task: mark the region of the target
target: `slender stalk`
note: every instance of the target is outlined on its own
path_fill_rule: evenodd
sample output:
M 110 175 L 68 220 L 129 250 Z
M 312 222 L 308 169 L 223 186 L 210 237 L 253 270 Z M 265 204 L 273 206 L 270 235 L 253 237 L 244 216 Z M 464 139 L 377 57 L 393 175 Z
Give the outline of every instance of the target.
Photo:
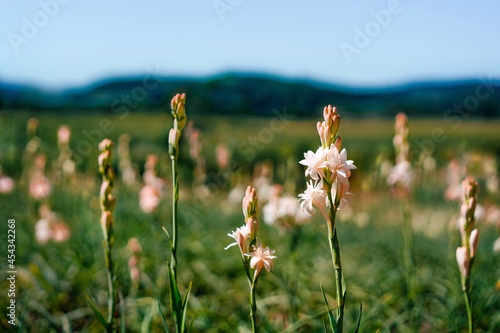
M 108 241 L 105 241 L 106 250 L 105 248 L 106 256 L 107 275 L 108 285 L 108 313 L 107 326 L 106 328 L 107 332 L 114 332 L 115 330 L 114 320 L 115 306 L 115 292 L 114 283 L 113 264 L 111 252 L 111 247 Z
M 172 194 L 173 192 L 172 201 L 172 228 L 171 251 L 171 258 L 170 263 L 172 271 L 174 274 L 174 280 L 177 282 L 176 268 L 177 264 L 176 265 L 177 242 L 177 212 L 178 196 L 179 198 L 178 191 L 178 181 L 177 166 L 177 162 L 175 158 L 171 158 L 172 166 Z
M 177 282 L 177 255 L 177 218 L 178 190 L 179 189 L 178 185 L 177 162 L 175 156 L 171 156 L 172 168 L 172 194 L 173 192 L 172 201 L 172 229 L 171 250 L 170 269 L 174 283 L 171 285 L 177 290 L 171 290 L 171 295 L 179 294 Z M 175 322 L 176 332 L 179 333 L 183 332 L 182 321 L 182 305 L 177 298 L 172 296 L 171 299 L 171 304 Z
M 414 246 L 413 241 L 413 235 L 411 221 L 411 214 L 409 202 L 407 201 L 401 201 L 401 206 L 403 218 L 403 239 L 404 245 L 403 254 L 405 269 L 405 274 L 408 290 L 407 295 L 411 308 L 412 306 L 417 293 L 417 285 L 415 271 L 414 267 L 413 250 Z
M 328 199 L 330 203 L 329 218 L 327 222 L 328 228 L 328 233 L 329 243 L 332 259 L 333 266 L 335 271 L 336 289 L 337 313 L 337 326 L 339 330 L 339 333 L 342 333 L 343 329 L 344 302 L 343 293 L 342 268 L 339 242 L 337 236 L 335 225 L 337 207 L 334 205 L 331 194 L 330 189 L 327 192 Z
M 258 331 L 256 323 L 256 315 L 257 311 L 256 300 L 255 289 L 256 281 L 253 281 L 249 280 L 250 288 L 250 316 L 252 328 L 252 333 L 257 333 Z
M 470 279 L 469 277 L 465 277 L 462 281 L 462 289 L 464 297 L 465 302 L 468 321 L 468 333 L 472 333 L 473 332 L 474 324 L 474 319 L 472 311 L 472 301 L 470 295 Z M 470 266 L 472 266 L 472 263 L 470 263 Z

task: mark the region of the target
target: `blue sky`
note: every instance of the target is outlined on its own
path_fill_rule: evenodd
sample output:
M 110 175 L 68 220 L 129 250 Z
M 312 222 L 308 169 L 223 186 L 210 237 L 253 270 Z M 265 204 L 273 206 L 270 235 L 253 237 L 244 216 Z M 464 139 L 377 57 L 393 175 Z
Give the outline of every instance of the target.
M 500 1 L 480 0 L 475 2 L 462 0 L 442 2 L 423 0 L 353 1 L 318 0 L 314 1 L 216 0 L 138 1 L 56 0 L 3 1 L 0 8 L 0 80 L 48 87 L 65 88 L 86 84 L 105 77 L 153 72 L 162 75 L 185 75 L 205 76 L 229 70 L 266 72 L 292 78 L 307 78 L 348 85 L 382 86 L 421 80 L 476 78 L 482 76 L 500 77 Z

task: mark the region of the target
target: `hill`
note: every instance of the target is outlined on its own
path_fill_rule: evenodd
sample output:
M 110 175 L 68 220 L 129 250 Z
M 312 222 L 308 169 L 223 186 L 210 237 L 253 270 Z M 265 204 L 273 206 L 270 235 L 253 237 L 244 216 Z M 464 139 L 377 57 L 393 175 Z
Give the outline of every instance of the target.
M 173 77 L 160 77 L 147 74 L 140 76 L 111 78 L 99 81 L 87 86 L 59 91 L 48 91 L 35 87 L 0 82 L 0 109 L 8 110 L 21 109 L 31 109 L 43 111 L 75 112 L 121 113 L 138 111 L 149 112 L 161 109 L 175 92 L 186 92 L 188 96 L 188 106 L 192 114 L 243 115 L 269 116 L 273 114 L 273 109 L 282 109 L 286 107 L 288 113 L 305 117 L 318 112 L 325 104 L 332 104 L 354 116 L 392 116 L 395 112 L 402 111 L 415 116 L 464 117 L 474 116 L 481 117 L 500 117 L 500 81 L 488 79 L 434 82 L 421 82 L 381 88 L 358 88 L 329 84 L 307 80 L 294 80 L 262 74 L 227 73 L 205 78 Z

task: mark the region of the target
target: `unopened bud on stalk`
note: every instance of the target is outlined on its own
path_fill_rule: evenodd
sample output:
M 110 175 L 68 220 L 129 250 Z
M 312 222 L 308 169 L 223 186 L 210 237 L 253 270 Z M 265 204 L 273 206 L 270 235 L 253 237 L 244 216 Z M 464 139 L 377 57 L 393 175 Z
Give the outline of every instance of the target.
M 180 131 L 182 131 L 185 126 L 187 121 L 187 117 L 185 113 L 185 110 L 186 94 L 184 93 L 180 94 L 177 94 L 172 98 L 171 103 L 172 115 L 177 122 L 178 123 L 174 123 L 174 128 L 176 128 Z
M 113 217 L 111 212 L 109 211 L 103 211 L 101 215 L 101 225 L 105 239 L 107 240 L 110 245 L 113 245 L 114 237 L 112 236 L 113 226 Z
M 474 258 L 477 249 L 478 243 L 478 231 L 479 230 L 475 229 L 471 232 L 469 241 L 470 243 L 470 258 Z
M 174 125 L 174 128 L 172 128 L 170 129 L 168 142 L 169 142 L 169 155 L 172 156 L 177 156 L 178 148 L 178 143 L 180 135 L 180 131 L 176 129 Z
M 467 176 L 462 182 L 462 188 L 464 195 L 466 198 L 470 198 L 476 196 L 478 192 L 478 182 L 471 176 Z
M 258 226 L 258 221 L 256 217 L 250 216 L 252 217 L 247 218 L 246 221 L 246 225 L 247 229 L 249 232 L 249 238 L 251 243 L 253 243 L 253 241 L 255 238 L 257 234 Z
M 340 115 L 337 114 L 336 109 L 336 108 L 330 105 L 326 106 L 325 106 L 323 111 L 324 119 L 323 123 L 324 125 L 329 127 L 330 135 L 328 143 L 326 146 L 327 148 L 332 143 L 335 138 L 337 134 L 338 129 L 340 125 Z
M 342 139 L 340 135 L 338 135 L 335 140 L 334 144 L 339 152 L 341 152 L 342 148 Z
M 257 195 L 255 189 L 249 186 L 248 185 L 245 196 L 242 201 L 243 214 L 244 214 L 246 221 L 250 217 L 256 217 L 257 215 L 257 206 L 258 200 Z
M 468 276 L 469 257 L 468 256 L 467 250 L 466 248 L 462 246 L 463 247 L 458 247 L 456 251 L 456 257 L 458 266 L 461 273 L 461 274 L 464 278 Z

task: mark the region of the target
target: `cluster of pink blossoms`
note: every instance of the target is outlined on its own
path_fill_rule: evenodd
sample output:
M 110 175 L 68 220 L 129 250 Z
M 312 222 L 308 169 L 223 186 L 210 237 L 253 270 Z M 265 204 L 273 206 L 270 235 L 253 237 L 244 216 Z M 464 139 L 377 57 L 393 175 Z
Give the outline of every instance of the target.
M 248 258 L 250 258 L 249 264 L 251 268 L 255 270 L 253 279 L 255 280 L 264 267 L 268 272 L 272 270 L 274 266 L 273 259 L 277 258 L 274 254 L 275 251 L 265 247 L 261 244 L 256 245 L 257 241 L 257 233 L 258 225 L 257 212 L 258 200 L 255 189 L 249 186 L 248 186 L 242 202 L 243 211 L 246 223 L 227 235 L 236 241 L 225 247 L 226 250 L 233 246 L 238 246 L 240 250 L 244 264 L 248 262 Z
M 328 219 L 328 215 L 326 212 L 326 206 L 336 210 L 340 210 L 348 203 L 353 194 L 349 192 L 350 184 L 349 179 L 351 175 L 351 170 L 356 168 L 352 160 L 347 160 L 347 153 L 346 149 L 342 149 L 342 139 L 337 133 L 340 123 L 340 117 L 336 112 L 335 108 L 330 105 L 325 107 L 323 112 L 324 118 L 323 122 L 317 122 L 317 128 L 321 142 L 321 146 L 315 152 L 311 151 L 304 153 L 304 159 L 298 162 L 306 167 L 305 176 L 310 178 L 305 192 L 299 195 L 302 207 L 304 209 L 312 215 L 314 212 L 314 207 L 318 208 L 323 215 Z

